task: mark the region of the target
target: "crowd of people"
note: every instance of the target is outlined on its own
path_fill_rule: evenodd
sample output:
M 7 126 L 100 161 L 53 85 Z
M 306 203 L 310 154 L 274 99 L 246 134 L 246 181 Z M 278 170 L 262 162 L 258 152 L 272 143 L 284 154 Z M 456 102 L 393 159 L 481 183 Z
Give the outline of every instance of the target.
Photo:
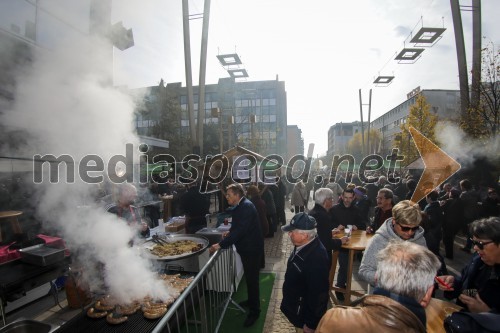
M 403 179 L 396 186 L 382 176 L 375 182 L 368 184 L 347 183 L 343 186 L 333 179 L 317 188 L 314 193 L 314 206 L 307 215 L 314 223 L 304 223 L 305 217 L 296 215 L 286 230 L 289 234 L 294 247 L 289 259 L 283 289 L 282 311 L 299 332 L 330 332 L 343 329 L 355 331 L 393 331 L 426 332 L 426 318 L 424 310 L 435 292 L 436 276 L 445 282 L 438 287 L 445 290 L 444 296 L 457 302 L 467 312 L 484 312 L 497 313 L 500 288 L 500 240 L 498 235 L 500 228 L 500 203 L 495 185 L 475 191 L 469 180 L 463 179 L 454 183 L 448 183 L 427 193 L 426 197 L 417 203 L 411 201 L 418 182 L 410 177 Z M 298 266 L 301 251 L 319 240 L 324 250 L 315 249 L 319 263 L 323 261 L 325 251 L 328 258 L 328 269 L 331 263 L 332 251 L 339 251 L 339 268 L 336 287 L 345 288 L 346 253 L 341 247 L 348 239 L 333 236 L 348 225 L 354 230 L 358 228 L 374 234 L 363 254 L 358 275 L 370 285 L 370 295 L 364 297 L 347 307 L 337 306 L 325 312 L 328 302 L 325 298 L 332 284 L 328 272 L 323 272 L 313 265 Z M 453 245 L 455 237 L 460 231 L 466 236 L 467 244 L 461 249 L 469 254 L 472 249 L 475 253 L 460 276 L 449 275 L 439 246 L 443 242 L 446 258 L 453 259 Z M 297 183 L 292 194 L 292 207 L 300 214 L 307 210 L 307 201 L 303 200 L 303 184 Z M 337 299 L 341 302 L 343 294 L 337 292 Z M 307 251 L 307 259 L 304 263 L 313 260 Z M 309 275 L 314 276 L 314 281 L 304 278 Z M 303 242 L 297 242 L 296 237 L 302 237 Z M 310 298 L 316 300 L 310 304 Z
M 234 245 L 241 258 L 246 279 L 248 298 L 240 304 L 249 310 L 243 326 L 252 326 L 260 315 L 259 271 L 265 266 L 264 238 L 273 236 L 280 225 L 283 232 L 287 232 L 294 247 L 288 260 L 283 289 L 282 311 L 299 332 L 330 332 L 332 325 L 338 326 L 338 318 L 347 318 L 351 323 L 346 326 L 391 332 L 404 328 L 412 332 L 425 332 L 426 319 L 424 310 L 434 293 L 436 275 L 444 282 L 439 288 L 445 290 L 445 295 L 470 312 L 498 312 L 500 296 L 500 226 L 498 194 L 492 186 L 483 201 L 466 178 L 455 184 L 448 183 L 429 192 L 420 203 L 410 201 L 417 182 L 411 178 L 405 179 L 406 194 L 394 189 L 384 176 L 376 182 L 368 184 L 347 183 L 344 187 L 332 180 L 313 191 L 314 206 L 309 210 L 307 185 L 299 180 L 291 194 L 290 208 L 296 213 L 288 225 L 284 217 L 286 191 L 280 185 L 250 184 L 245 187 L 237 183 L 221 186 L 228 214 L 232 217 L 231 227 L 220 242 L 212 245 L 210 251 L 229 248 Z M 332 251 L 338 251 L 338 270 L 336 287 L 345 289 L 347 280 L 348 252 L 341 246 L 349 241 L 348 236 L 338 237 L 338 233 L 347 227 L 353 230 L 363 230 L 374 234 L 360 259 L 359 276 L 370 284 L 370 295 L 363 297 L 350 307 L 337 306 L 327 311 L 331 284 Z M 453 240 L 458 231 L 466 234 L 469 242 L 462 250 L 476 253 L 460 276 L 449 275 L 439 246 L 443 242 L 446 258 L 453 258 Z M 184 195 L 183 211 L 191 215 L 191 221 L 200 220 L 209 209 L 207 198 L 200 194 L 196 187 L 192 190 L 188 187 Z M 133 208 L 129 208 L 134 191 L 130 186 L 124 186 L 120 193 L 120 200 L 109 210 L 128 221 L 135 216 Z M 194 222 L 188 232 L 195 232 L 201 223 Z M 337 299 L 342 303 L 344 294 L 336 292 Z M 145 233 L 147 228 L 140 224 L 139 233 Z M 385 327 L 385 322 L 394 321 L 395 326 Z M 190 203 L 196 203 L 197 211 L 189 207 Z M 388 320 L 373 320 L 379 315 Z

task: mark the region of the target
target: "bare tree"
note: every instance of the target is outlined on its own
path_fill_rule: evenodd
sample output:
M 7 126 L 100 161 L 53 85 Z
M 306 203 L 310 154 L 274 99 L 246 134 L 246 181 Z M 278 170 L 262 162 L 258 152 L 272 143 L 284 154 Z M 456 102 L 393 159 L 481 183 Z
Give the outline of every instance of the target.
M 469 136 L 478 139 L 486 139 L 497 135 L 500 123 L 500 50 L 495 50 L 495 45 L 491 42 L 482 50 L 481 83 L 478 87 L 480 98 L 478 108 L 469 108 L 466 115 L 461 118 L 461 127 Z

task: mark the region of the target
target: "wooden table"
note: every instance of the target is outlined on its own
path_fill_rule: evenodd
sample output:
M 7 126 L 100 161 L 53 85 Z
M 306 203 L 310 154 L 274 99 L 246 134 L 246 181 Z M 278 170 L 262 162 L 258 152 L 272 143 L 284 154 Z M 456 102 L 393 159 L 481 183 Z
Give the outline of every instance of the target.
M 338 305 L 339 303 L 333 291 L 341 292 L 345 294 L 345 299 L 344 304 L 349 305 L 351 301 L 351 295 L 359 296 L 363 296 L 364 294 L 351 290 L 354 255 L 357 251 L 364 251 L 368 242 L 373 235 L 374 234 L 368 234 L 363 230 L 352 231 L 351 237 L 348 243 L 342 245 L 342 249 L 347 249 L 349 252 L 348 266 L 346 288 L 335 287 L 333 284 L 334 277 L 337 265 L 339 251 L 334 251 L 332 258 L 332 262 L 329 279 L 330 279 L 330 295 L 334 303 Z M 341 233 L 334 236 L 340 239 L 345 234 Z
M 443 325 L 445 318 L 453 312 L 460 311 L 462 308 L 456 304 L 438 299 L 432 298 L 430 303 L 425 309 L 427 320 L 427 333 L 446 333 Z
M 15 234 L 21 234 L 22 230 L 17 218 L 19 216 L 23 214 L 23 212 L 21 211 L 0 211 L 0 223 L 6 222 L 10 222 L 12 229 Z M 0 224 L 0 241 L 4 241 L 3 240 L 1 225 Z

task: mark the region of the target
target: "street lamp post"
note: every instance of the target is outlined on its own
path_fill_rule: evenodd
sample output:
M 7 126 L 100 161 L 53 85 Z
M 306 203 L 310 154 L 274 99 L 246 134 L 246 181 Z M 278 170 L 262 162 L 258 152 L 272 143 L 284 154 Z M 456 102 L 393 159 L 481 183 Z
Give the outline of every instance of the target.
M 228 115 L 228 149 L 230 149 L 232 145 L 232 130 L 234 122 L 234 118 L 231 114 L 229 117 Z
M 256 121 L 256 117 L 254 114 L 250 114 L 249 117 L 249 119 L 251 127 L 251 146 L 253 151 L 255 152 L 255 144 L 254 129 L 254 125 Z
M 216 117 L 218 118 L 219 128 L 219 140 L 220 152 L 222 155 L 223 151 L 223 141 L 222 122 L 222 114 L 221 109 L 217 107 L 218 108 L 213 108 L 211 109 L 211 113 L 212 117 Z

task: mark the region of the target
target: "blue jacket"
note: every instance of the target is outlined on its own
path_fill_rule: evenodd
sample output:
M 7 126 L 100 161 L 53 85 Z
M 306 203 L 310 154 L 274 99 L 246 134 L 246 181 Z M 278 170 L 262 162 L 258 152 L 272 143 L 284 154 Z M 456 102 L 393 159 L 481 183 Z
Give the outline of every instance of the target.
M 296 254 L 293 253 L 288 260 L 283 287 L 283 297 L 280 309 L 288 319 L 295 327 L 302 328 L 305 324 L 310 328 L 315 329 L 321 318 L 326 312 L 329 294 L 329 269 L 330 265 L 325 248 L 317 236 L 315 239 L 305 246 Z
M 409 310 L 420 320 L 424 327 L 426 327 L 426 316 L 425 309 L 413 298 L 408 297 L 392 293 L 384 289 L 376 287 L 373 292 L 374 295 L 380 295 L 388 297 L 396 301 L 404 306 Z
M 232 219 L 231 228 L 228 236 L 222 240 L 219 244 L 222 248 L 227 248 L 234 244 L 238 253 L 241 255 L 261 255 L 264 251 L 264 239 L 262 235 L 260 223 L 257 211 L 255 207 L 251 201 L 244 197 L 243 197 L 238 204 L 233 209 L 226 211 L 232 215 Z
M 491 309 L 494 312 L 499 312 L 500 308 L 500 265 L 488 266 L 482 261 L 479 255 L 475 254 L 470 262 L 462 271 L 461 276 L 455 278 L 453 286 L 454 291 L 446 292 L 445 291 L 444 296 L 449 299 L 457 298 L 465 289 L 477 289 L 480 297 Z M 457 299 L 456 303 L 462 307 L 467 308 L 458 298 Z M 492 270 L 496 271 L 496 274 L 492 274 Z M 491 275 L 496 276 L 496 279 Z

